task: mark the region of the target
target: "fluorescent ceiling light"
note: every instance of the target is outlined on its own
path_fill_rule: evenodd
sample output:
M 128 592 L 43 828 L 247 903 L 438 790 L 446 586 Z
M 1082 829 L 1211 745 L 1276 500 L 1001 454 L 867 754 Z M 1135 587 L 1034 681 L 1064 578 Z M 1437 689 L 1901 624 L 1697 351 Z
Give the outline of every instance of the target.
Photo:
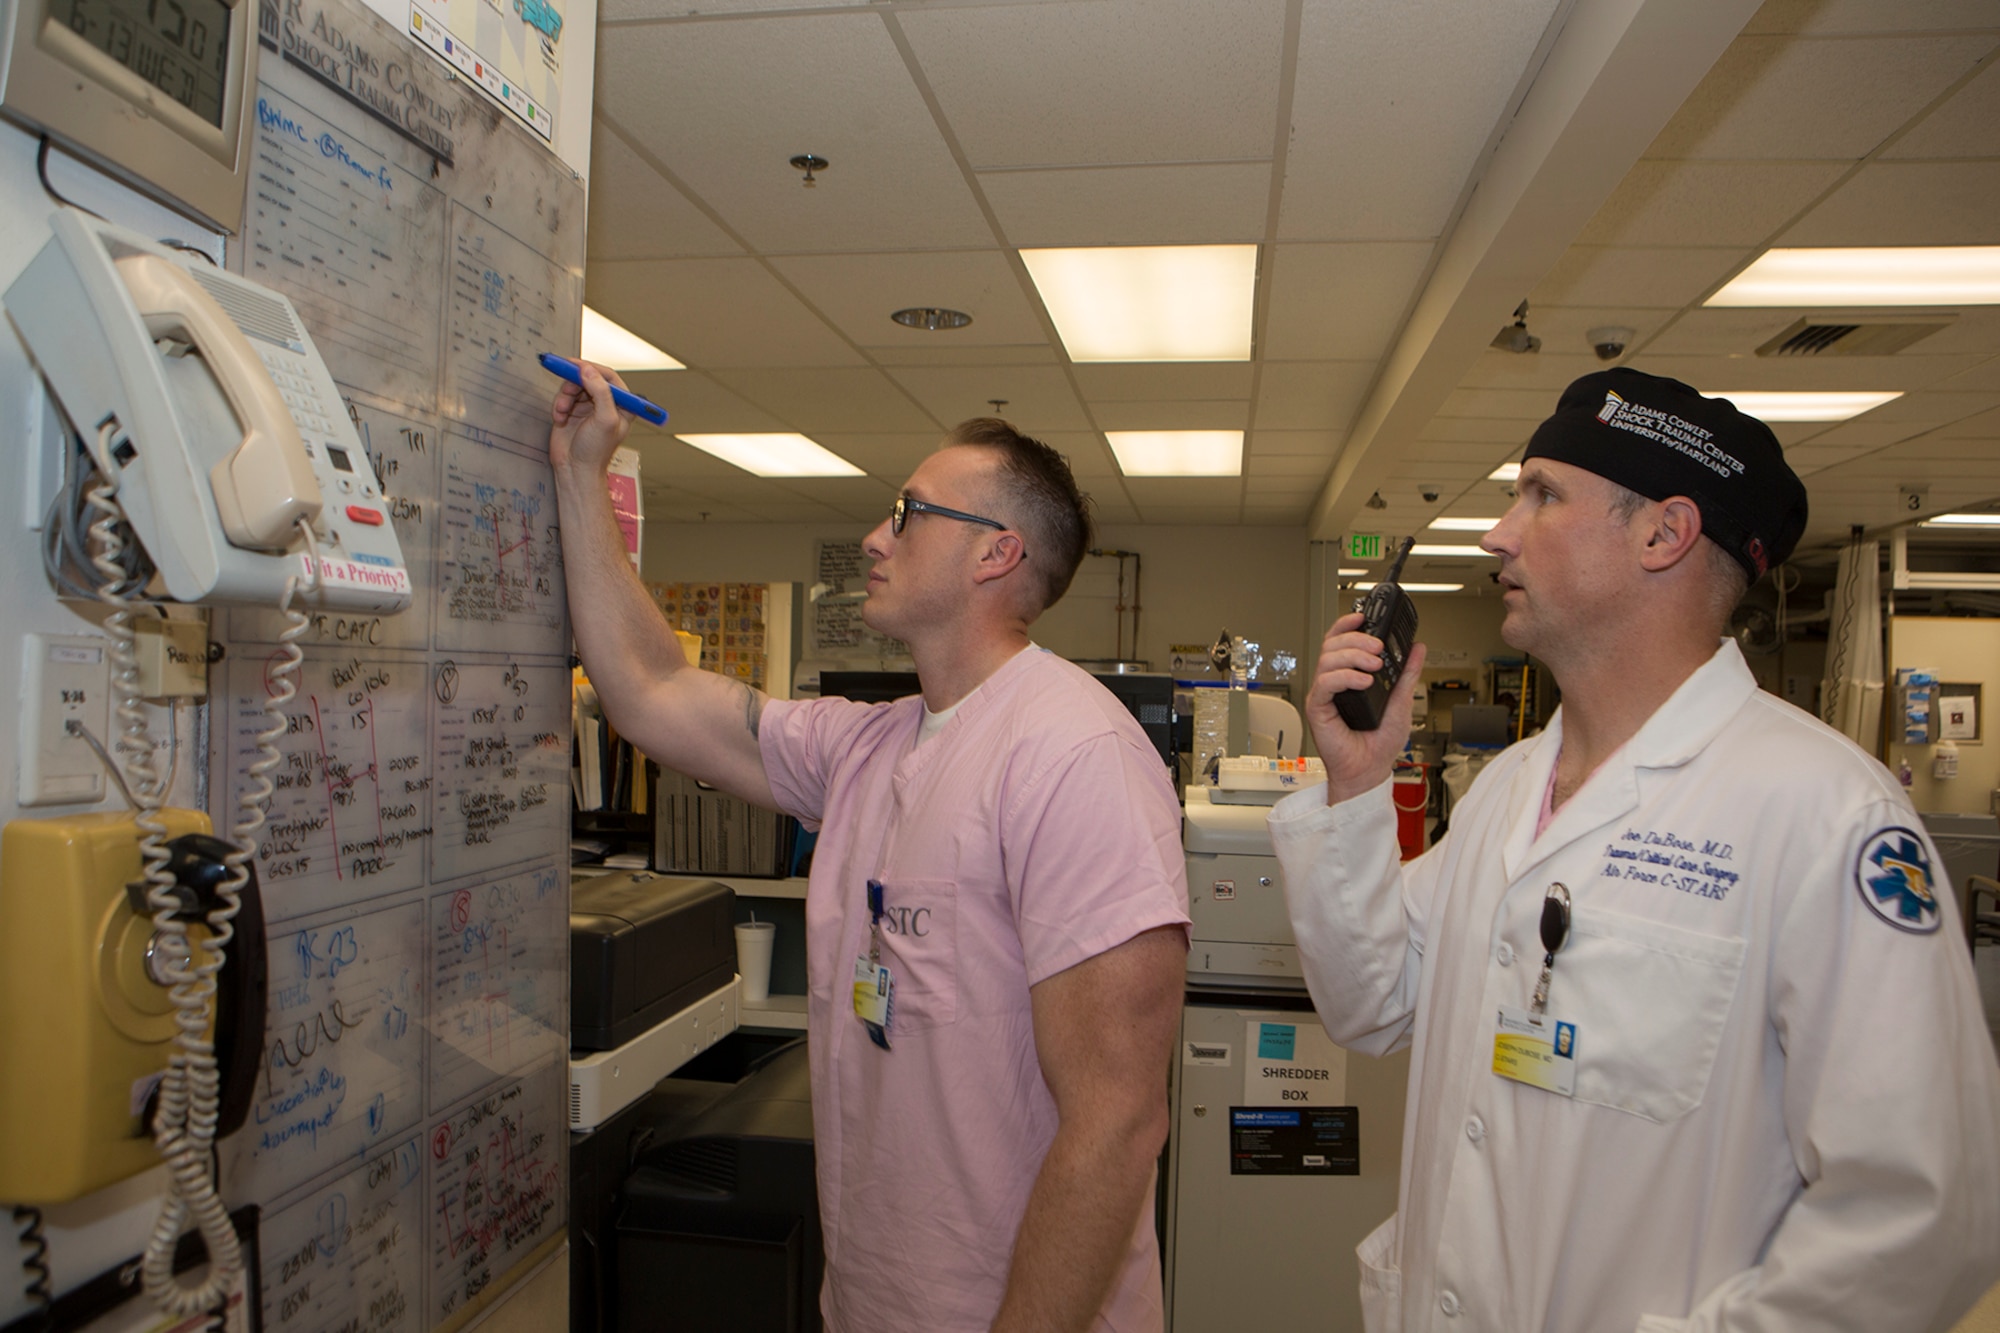
M 1461 591 L 1465 585 L 1461 583 L 1443 583 L 1399 582 L 1398 586 L 1406 592 L 1414 593 L 1423 592 L 1440 593 Z M 1374 589 L 1378 585 L 1374 582 L 1359 582 L 1354 585 L 1356 589 L 1365 591 Z
M 1023 249 L 1020 254 L 1073 362 L 1245 361 L 1250 360 L 1257 249 L 1255 245 L 1184 246 Z
M 1474 557 L 1499 558 L 1476 545 L 1442 544 L 1427 544 L 1419 543 L 1412 546 L 1412 554 L 1421 556 L 1444 557 Z
M 1937 515 L 1923 521 L 1920 526 L 2000 527 L 2000 513 L 1981 513 L 1960 512 Z
M 682 434 L 675 437 L 697 448 L 758 476 L 767 477 L 823 477 L 864 475 L 863 471 L 803 435 L 794 433 L 751 433 L 747 434 Z
M 2000 246 L 1958 246 L 1954 247 L 1799 248 L 1769 250 L 1703 304 L 1713 307 L 1865 306 L 1953 306 L 2000 304 Z
M 1337 577 L 1354 577 L 1367 574 L 1369 570 L 1364 567 L 1339 567 L 1337 571 Z
M 1804 392 L 1724 391 L 1703 391 L 1707 397 L 1726 398 L 1741 411 L 1767 422 L 1813 422 L 1844 421 L 1902 396 L 1902 391 L 1858 392 Z
M 621 371 L 674 370 L 685 369 L 685 365 L 667 353 L 585 305 L 582 315 L 580 358 Z
M 1240 476 L 1244 432 L 1240 430 L 1207 430 L 1203 431 L 1112 431 L 1105 434 L 1123 473 L 1128 476 Z
M 1431 521 L 1428 526 L 1433 529 L 1452 531 L 1481 532 L 1488 531 L 1499 523 L 1500 518 L 1462 517 L 1442 517 Z
M 1504 482 L 1512 482 L 1518 479 L 1522 466 L 1518 461 L 1503 464 L 1488 475 L 1489 480 Z

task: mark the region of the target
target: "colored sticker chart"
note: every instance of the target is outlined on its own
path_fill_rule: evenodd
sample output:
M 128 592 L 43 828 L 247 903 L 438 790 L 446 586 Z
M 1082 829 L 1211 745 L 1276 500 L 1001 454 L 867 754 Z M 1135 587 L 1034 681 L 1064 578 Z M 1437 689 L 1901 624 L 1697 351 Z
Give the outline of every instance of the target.
M 308 77 L 274 59 L 265 66 L 266 86 L 259 89 L 252 183 L 244 220 L 245 275 L 287 293 L 297 307 L 336 380 L 369 388 L 394 401 L 430 407 L 434 402 L 440 338 L 440 272 L 434 258 L 444 247 L 446 195 L 369 144 L 269 84 L 273 73 L 287 87 Z
M 295 678 L 297 693 L 285 710 L 285 732 L 272 742 L 281 755 L 255 862 L 267 920 L 277 921 L 421 886 L 431 829 L 433 771 L 423 741 L 426 718 L 424 663 L 316 649 L 301 663 Z M 230 664 L 227 763 L 233 804 L 250 785 L 248 768 L 258 758 L 257 737 L 268 725 L 269 674 L 281 651 L 259 647 Z
M 550 404 L 559 381 L 539 363 L 539 354 L 573 346 L 581 318 L 581 299 L 573 275 L 478 213 L 454 202 L 451 215 L 441 411 L 486 434 L 539 450 L 546 448 L 550 425 Z
M 356 651 L 387 648 L 423 649 L 429 645 L 433 596 L 441 433 L 435 423 L 380 407 L 344 388 L 358 421 L 358 430 L 383 499 L 377 502 L 390 516 L 414 590 L 411 604 L 398 613 L 339 612 L 301 606 L 308 616 L 308 629 L 300 639 L 301 647 L 325 646 Z M 231 636 L 274 644 L 290 622 L 281 613 L 237 608 L 228 613 Z M 325 495 L 326 513 L 337 523 L 348 496 Z
M 424 1264 L 424 1157 L 421 1137 L 413 1136 L 387 1148 L 315 1192 L 267 1216 L 261 1225 L 263 1329 L 277 1333 L 393 1333 L 422 1328 Z
M 480 650 L 555 657 L 567 654 L 566 606 L 555 501 L 548 464 L 448 429 L 444 439 L 442 493 L 440 502 L 436 640 L 440 651 Z
M 556 983 L 567 944 L 568 899 L 559 869 L 553 865 L 433 897 L 430 901 L 432 950 L 430 1104 L 435 1113 L 500 1078 L 566 1049 L 565 995 Z
M 562 1083 L 567 1066 L 560 1058 L 522 1080 L 503 1085 L 431 1126 L 426 1142 L 430 1162 L 431 1318 L 436 1323 L 452 1318 L 498 1277 L 564 1227 L 568 1144 Z
M 431 879 L 436 883 L 526 863 L 566 844 L 569 813 L 569 670 L 566 665 L 529 666 L 516 663 L 445 662 L 432 667 L 433 721 L 431 752 L 436 774 Z
M 348 1162 L 378 1155 L 418 1125 L 422 1115 L 424 983 L 428 974 L 421 901 L 412 901 L 365 913 L 328 916 L 267 931 L 269 991 L 265 1050 L 250 1118 L 231 1142 L 238 1152 L 231 1189 L 250 1197 L 276 1197 Z

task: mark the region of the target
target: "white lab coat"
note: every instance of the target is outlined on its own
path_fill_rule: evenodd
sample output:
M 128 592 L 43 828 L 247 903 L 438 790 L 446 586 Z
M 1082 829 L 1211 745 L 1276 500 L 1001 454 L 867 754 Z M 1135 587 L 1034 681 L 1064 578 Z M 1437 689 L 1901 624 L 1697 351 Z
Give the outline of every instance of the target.
M 1977 999 L 1963 929 L 1940 871 L 1934 908 L 1892 897 L 1871 908 L 1863 878 L 1896 887 L 1873 856 L 1936 858 L 1903 792 L 1877 762 L 1815 719 L 1758 690 L 1734 643 L 1728 642 L 1535 835 L 1536 822 L 1562 736 L 1561 721 L 1495 759 L 1471 789 L 1442 844 L 1400 870 L 1388 786 L 1329 809 L 1321 787 L 1283 801 L 1270 817 L 1308 983 L 1321 1018 L 1337 1042 L 1373 1055 L 1413 1046 L 1398 1213 L 1359 1247 L 1369 1331 L 1848 1330 L 1885 1333 L 1947 1328 L 2000 1274 L 2000 1079 Z M 1577 1024 L 1574 1098 L 1514 1083 L 1491 1072 L 1497 1006 L 1528 1006 L 1540 970 L 1539 919 L 1547 886 L 1559 880 L 1574 896 L 1572 938 L 1555 963 L 1548 1013 Z

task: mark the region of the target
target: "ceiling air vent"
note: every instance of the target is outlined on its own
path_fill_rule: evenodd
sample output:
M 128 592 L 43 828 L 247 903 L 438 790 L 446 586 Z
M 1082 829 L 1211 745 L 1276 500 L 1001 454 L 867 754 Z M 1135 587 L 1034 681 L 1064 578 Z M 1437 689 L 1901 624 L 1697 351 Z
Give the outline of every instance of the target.
M 1837 319 L 1800 319 L 1755 350 L 1759 357 L 1878 356 L 1891 355 L 1950 325 L 1951 319 L 1885 319 L 1856 316 Z

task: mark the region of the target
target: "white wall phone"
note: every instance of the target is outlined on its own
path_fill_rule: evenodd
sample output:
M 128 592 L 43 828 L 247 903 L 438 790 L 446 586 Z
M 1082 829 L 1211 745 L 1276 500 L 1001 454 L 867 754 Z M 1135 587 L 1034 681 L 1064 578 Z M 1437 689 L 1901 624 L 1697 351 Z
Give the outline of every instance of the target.
M 53 237 L 5 293 L 5 308 L 100 474 L 117 487 L 119 504 L 175 601 L 274 605 L 289 577 L 299 578 L 298 603 L 326 608 L 397 612 L 412 599 L 408 572 L 378 484 L 337 388 L 289 300 L 276 292 L 80 212 L 63 209 L 52 218 Z

